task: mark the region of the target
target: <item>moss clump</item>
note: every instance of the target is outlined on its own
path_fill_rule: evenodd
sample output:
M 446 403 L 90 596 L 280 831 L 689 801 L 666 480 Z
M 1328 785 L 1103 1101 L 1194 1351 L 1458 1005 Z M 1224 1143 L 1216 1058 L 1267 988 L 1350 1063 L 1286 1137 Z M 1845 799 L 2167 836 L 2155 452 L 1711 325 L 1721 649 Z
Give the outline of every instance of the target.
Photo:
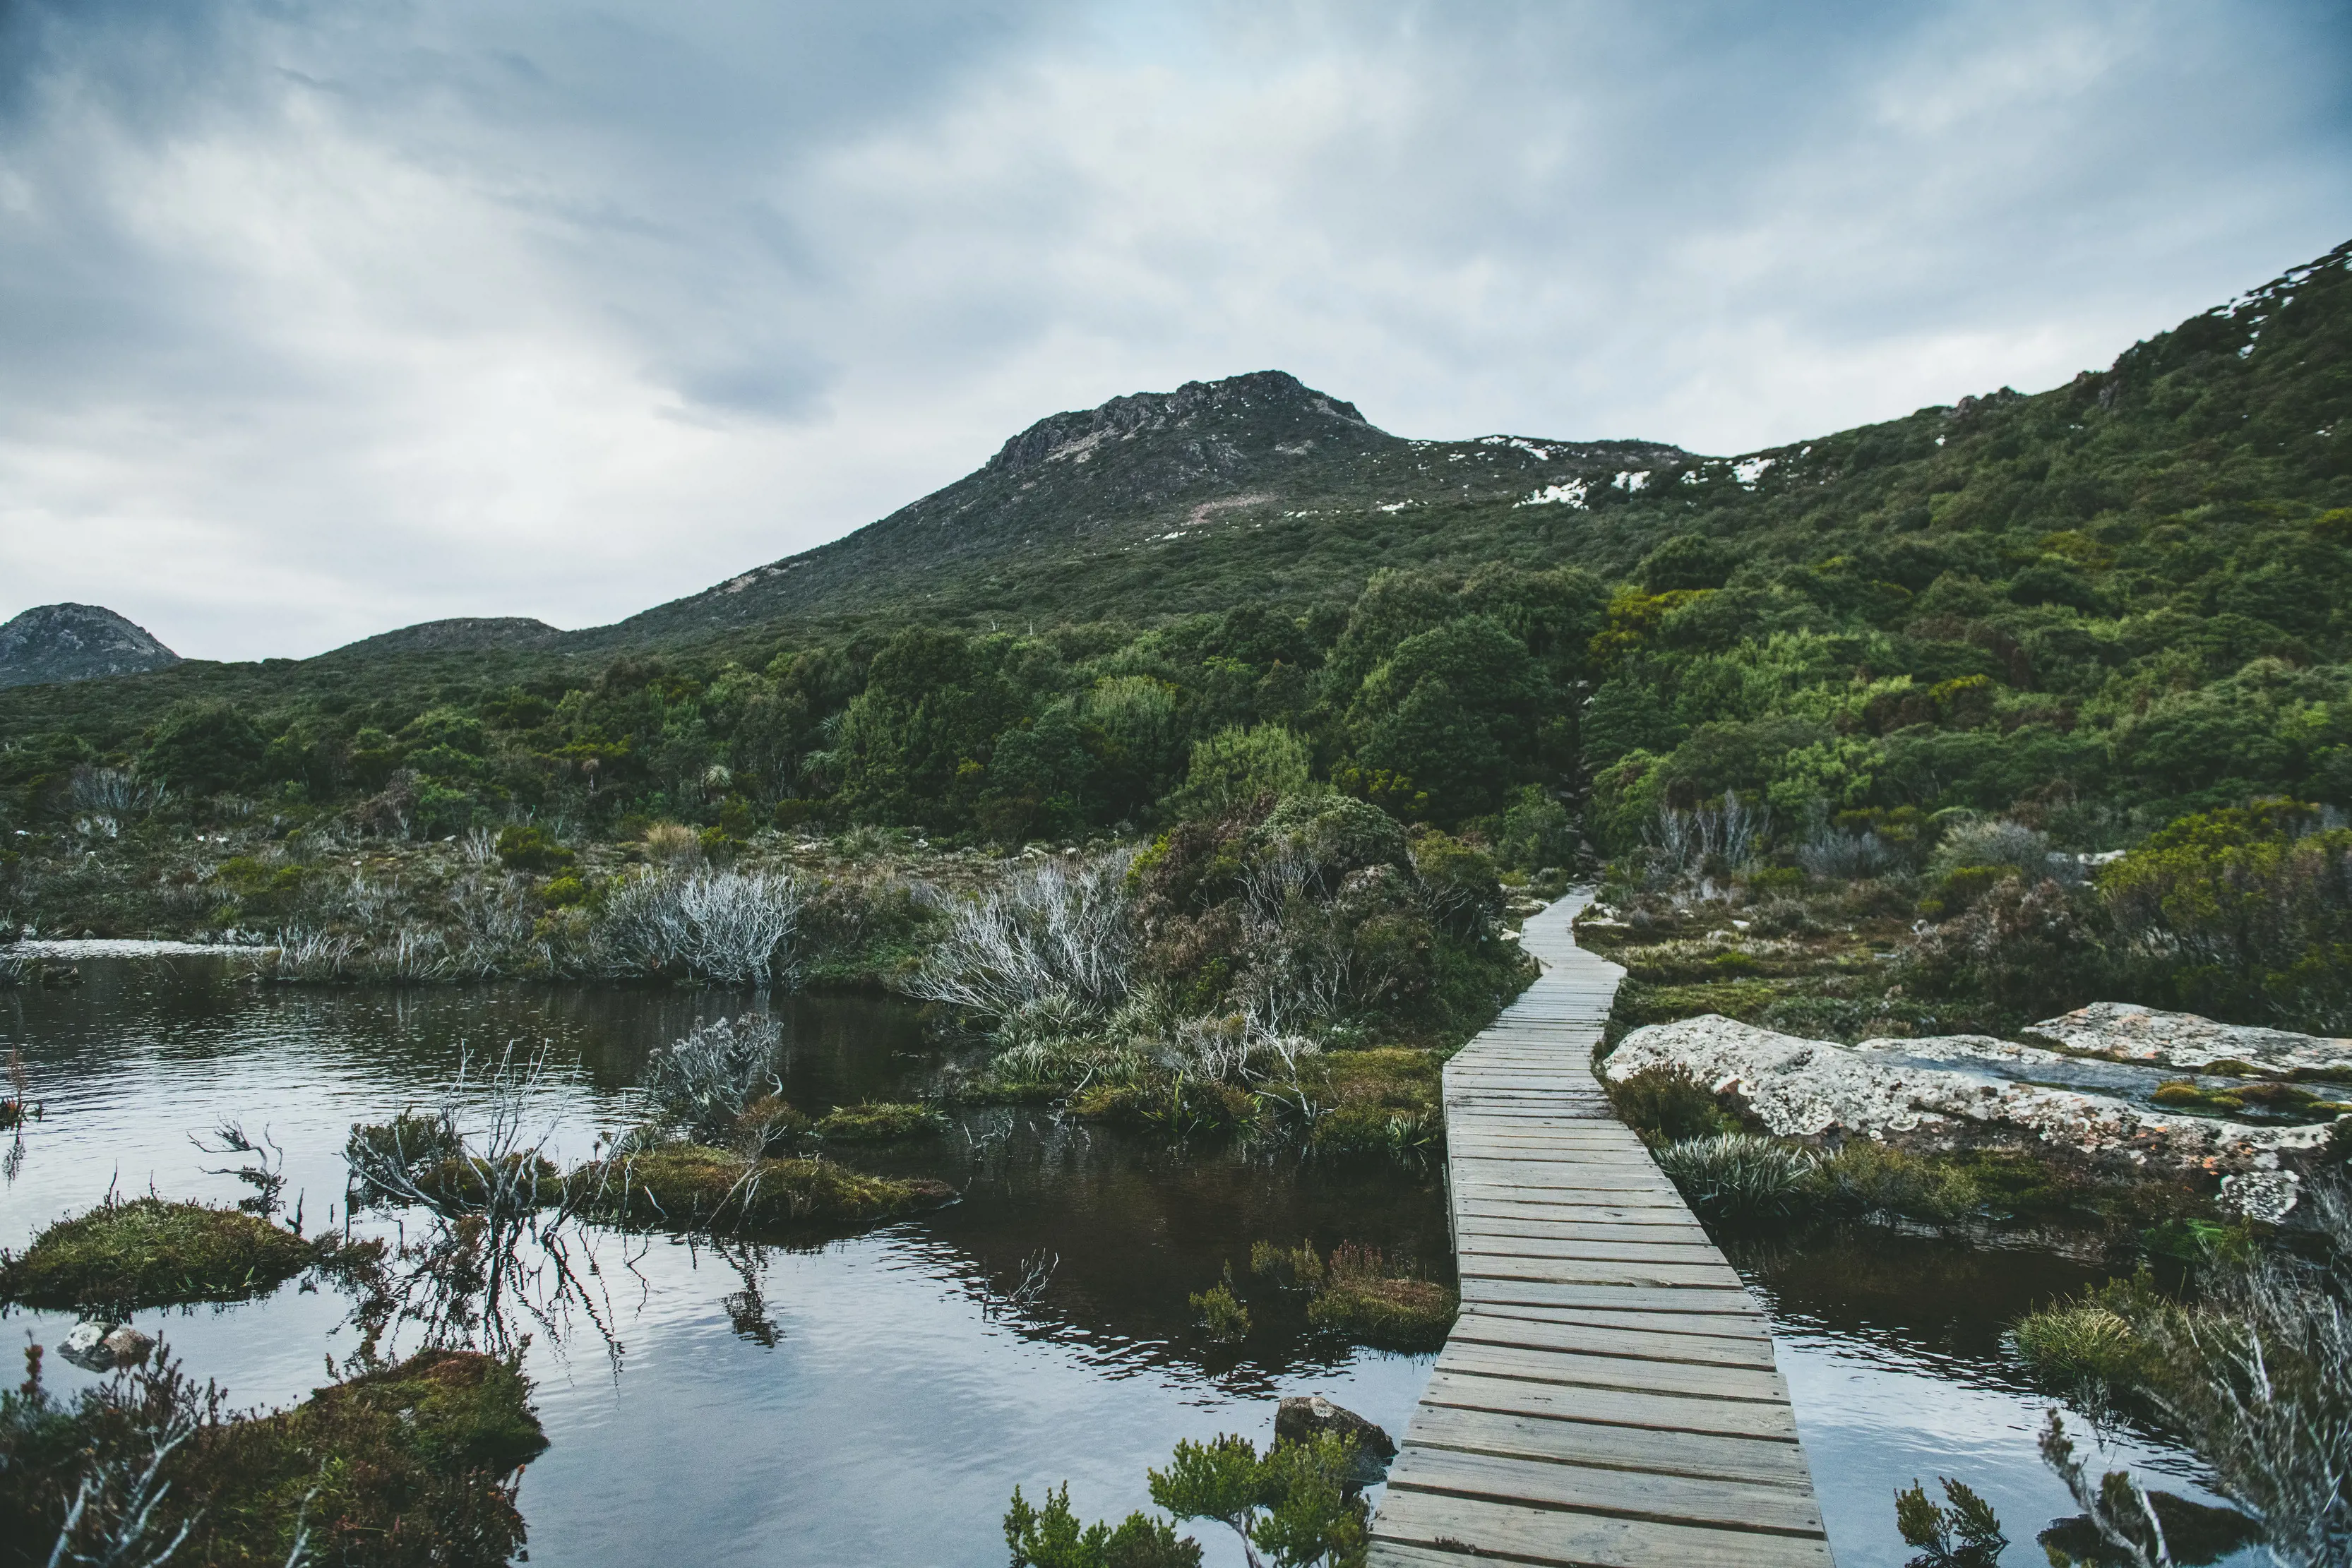
M 1372 1155 L 1394 1158 L 1424 1157 L 1441 1152 L 1444 1145 L 1441 1060 L 1435 1052 L 1406 1046 L 1328 1051 L 1301 1059 L 1291 1090 L 1277 1098 L 1317 1107 L 1307 1141 L 1318 1153 L 1336 1155 Z
M 1443 1343 L 1459 1311 L 1459 1298 L 1455 1291 L 1391 1266 L 1380 1250 L 1344 1243 L 1334 1251 L 1324 1270 L 1324 1281 L 1307 1309 L 1308 1321 L 1315 1327 L 1344 1334 L 1356 1343 L 1384 1348 L 1412 1350 L 1433 1348 Z
M 2352 1107 L 2323 1097 L 2295 1083 L 2262 1080 L 2236 1082 L 2226 1088 L 2208 1087 L 2188 1078 L 2165 1082 L 2152 1092 L 2151 1100 L 2163 1107 L 2231 1116 L 2251 1116 L 2258 1120 L 2305 1123 L 2330 1121 Z
M 37 1349 L 26 1382 L 0 1399 L 0 1534 L 42 1552 L 58 1530 L 58 1498 L 72 1496 L 91 1460 L 144 1462 L 154 1431 L 176 1424 L 191 1433 L 166 1458 L 152 1537 L 167 1540 L 185 1523 L 191 1531 L 177 1560 L 240 1568 L 287 1562 L 299 1522 L 310 1532 L 309 1561 L 390 1568 L 494 1568 L 520 1549 L 525 1533 L 509 1476 L 548 1447 L 530 1404 L 530 1385 L 514 1363 L 478 1354 L 435 1350 L 321 1389 L 295 1408 L 240 1419 L 222 1415 L 217 1396 L 194 1386 L 169 1364 L 86 1390 L 68 1406 L 42 1387 Z
M 831 1141 L 874 1144 L 905 1141 L 935 1136 L 943 1129 L 945 1120 L 927 1105 L 903 1103 L 868 1103 L 835 1108 L 816 1124 L 817 1134 Z
M 124 1201 L 111 1198 L 84 1215 L 60 1220 L 45 1229 L 23 1254 L 0 1251 L 0 1298 L 30 1305 L 134 1307 L 245 1299 L 268 1291 L 302 1270 L 316 1256 L 312 1243 L 247 1212 L 149 1197 Z
M 1094 1086 L 1081 1092 L 1069 1103 L 1072 1113 L 1083 1119 L 1176 1135 L 1230 1134 L 1252 1124 L 1256 1118 L 1259 1104 L 1250 1092 L 1226 1083 L 1179 1078 L 1160 1082 Z
M 654 1229 L 761 1228 L 814 1224 L 867 1223 L 938 1207 L 955 1196 L 947 1184 L 929 1178 L 887 1178 L 856 1173 L 834 1162 L 804 1158 L 752 1158 L 705 1145 L 678 1143 L 619 1154 L 573 1173 L 586 1214 L 615 1224 Z

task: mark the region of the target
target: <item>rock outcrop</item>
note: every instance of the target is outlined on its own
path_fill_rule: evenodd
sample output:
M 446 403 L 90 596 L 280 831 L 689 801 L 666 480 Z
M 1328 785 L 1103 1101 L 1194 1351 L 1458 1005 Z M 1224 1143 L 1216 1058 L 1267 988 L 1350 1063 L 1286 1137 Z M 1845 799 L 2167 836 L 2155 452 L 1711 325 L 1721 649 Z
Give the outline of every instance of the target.
M 1357 1487 L 1375 1483 L 1385 1475 L 1388 1463 L 1397 1453 L 1395 1443 L 1380 1425 L 1318 1395 L 1282 1397 L 1277 1409 L 1276 1435 L 1276 1442 L 1310 1442 L 1327 1434 L 1357 1441 L 1358 1472 L 1353 1479 Z
M 2352 1078 L 2352 1040 L 2313 1036 L 2264 1028 L 2225 1024 L 2191 1014 L 2165 1011 L 2116 1002 L 2098 1002 L 2032 1026 L 2025 1033 L 2071 1054 L 2191 1071 L 2208 1070 L 2218 1064 L 2267 1075 L 2315 1074 Z
M 71 603 L 59 603 L 30 608 L 0 626 L 0 686 L 42 684 L 136 673 L 168 667 L 183 661 L 142 627 L 104 607 Z
M 1716 1092 L 1735 1096 L 1776 1135 L 1828 1141 L 1854 1137 L 1951 1146 L 1991 1141 L 2036 1142 L 2066 1154 L 2173 1174 L 2221 1176 L 2225 1202 L 2253 1218 L 2274 1220 L 2293 1210 L 2299 1189 L 2297 1168 L 2329 1142 L 2331 1125 L 2260 1126 L 2209 1117 L 2166 1113 L 2114 1092 L 2047 1086 L 2079 1068 L 2070 1053 L 1979 1036 L 1874 1040 L 1853 1046 L 1784 1035 L 1713 1014 L 1637 1030 L 1626 1037 L 1604 1065 L 1605 1075 L 1618 1082 L 1648 1067 L 1680 1066 Z

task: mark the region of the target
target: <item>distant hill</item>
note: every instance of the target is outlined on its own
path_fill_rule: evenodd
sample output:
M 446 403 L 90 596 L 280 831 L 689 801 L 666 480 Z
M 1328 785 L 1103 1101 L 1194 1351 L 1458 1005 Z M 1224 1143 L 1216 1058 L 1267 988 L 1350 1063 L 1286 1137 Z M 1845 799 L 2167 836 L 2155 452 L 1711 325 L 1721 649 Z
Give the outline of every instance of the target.
M 0 626 L 0 686 L 27 685 L 153 671 L 180 664 L 183 660 L 142 628 L 107 608 L 68 602 L 34 607 Z
M 980 470 L 846 537 L 572 639 L 580 646 L 683 642 L 786 619 L 832 619 L 853 613 L 1145 617 L 1224 607 L 1235 599 L 1295 600 L 1345 596 L 1382 557 L 1381 536 L 1412 537 L 1412 554 L 1480 543 L 1444 538 L 1444 522 L 1465 510 L 1535 524 L 1549 503 L 1670 477 L 1698 461 L 1675 446 L 1643 441 L 1575 442 L 1497 435 L 1463 442 L 1408 440 L 1373 427 L 1355 407 L 1276 370 L 1116 398 L 1092 410 L 1053 414 L 1014 436 Z
M 425 622 L 383 632 L 340 647 L 320 657 L 329 658 L 428 652 L 465 652 L 542 648 L 555 643 L 566 634 L 541 621 L 526 617 L 459 617 Z

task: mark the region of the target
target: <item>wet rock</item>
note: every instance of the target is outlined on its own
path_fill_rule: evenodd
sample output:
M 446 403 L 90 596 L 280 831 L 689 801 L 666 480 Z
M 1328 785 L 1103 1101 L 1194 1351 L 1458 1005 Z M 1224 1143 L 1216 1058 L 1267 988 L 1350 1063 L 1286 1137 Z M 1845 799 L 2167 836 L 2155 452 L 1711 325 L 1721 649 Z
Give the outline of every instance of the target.
M 118 1367 L 143 1364 L 154 1349 L 155 1342 L 152 1337 L 128 1325 L 122 1325 L 113 1330 L 101 1343 Z
M 1306 1442 L 1326 1434 L 1356 1437 L 1361 1454 L 1370 1464 L 1375 1478 L 1385 1471 L 1385 1462 L 1395 1456 L 1397 1447 L 1381 1427 L 1319 1395 L 1284 1397 L 1279 1403 L 1276 1427 L 1276 1442 Z
M 152 1338 L 132 1327 L 102 1320 L 87 1320 L 76 1324 L 64 1337 L 59 1345 L 60 1354 L 71 1364 L 91 1372 L 104 1372 L 145 1362 L 155 1343 Z
M 1859 1048 L 1790 1036 L 1712 1015 L 1640 1029 L 1628 1035 L 1603 1068 L 1608 1078 L 1621 1082 L 1647 1067 L 1680 1065 L 1714 1092 L 1737 1096 L 1777 1135 L 1811 1138 L 1844 1134 L 1883 1140 L 1895 1134 L 1932 1145 L 1978 1141 L 1986 1134 L 2037 1140 L 2057 1149 L 2172 1174 L 2272 1178 L 2224 1186 L 2224 1201 L 2246 1205 L 2242 1212 L 2276 1218 L 2293 1207 L 2299 1185 L 2283 1163 L 2305 1158 L 2328 1143 L 2329 1125 L 2258 1126 L 2205 1117 L 2166 1114 L 2114 1094 L 2052 1088 L 2025 1081 L 2041 1057 L 2054 1069 L 2071 1060 L 2063 1053 L 1979 1037 L 1872 1041 Z
M 2164 1011 L 2125 1003 L 2098 1002 L 2032 1026 L 2025 1033 L 2069 1052 L 2182 1070 L 2201 1070 L 2218 1063 L 2237 1065 L 2276 1075 L 2352 1076 L 2352 1040 L 2313 1036 L 2263 1028 L 2226 1024 L 2191 1014 Z

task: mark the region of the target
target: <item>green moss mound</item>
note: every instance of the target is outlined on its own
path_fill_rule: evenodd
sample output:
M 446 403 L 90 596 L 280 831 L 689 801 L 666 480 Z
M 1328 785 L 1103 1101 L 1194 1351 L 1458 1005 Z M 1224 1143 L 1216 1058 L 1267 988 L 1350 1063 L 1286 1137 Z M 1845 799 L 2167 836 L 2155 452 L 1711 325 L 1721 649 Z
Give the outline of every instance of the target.
M 0 1252 L 0 1299 L 37 1306 L 149 1306 L 247 1299 L 268 1291 L 300 1271 L 315 1259 L 315 1247 L 297 1235 L 241 1210 L 151 1197 L 109 1201 L 88 1213 L 52 1224 L 21 1254 Z
M 212 1568 L 275 1568 L 286 1562 L 299 1528 L 309 1531 L 309 1562 L 384 1568 L 491 1568 L 512 1560 L 526 1539 L 511 1476 L 549 1445 L 530 1404 L 530 1385 L 514 1363 L 481 1354 L 429 1349 L 406 1361 L 324 1387 L 293 1408 L 243 1418 L 221 1415 L 218 1400 L 167 1364 L 118 1385 L 98 1385 L 64 1404 L 42 1386 L 37 1350 L 26 1382 L 0 1397 L 0 1537 L 26 1545 L 25 1562 L 44 1560 L 59 1527 L 61 1498 L 71 1496 L 94 1457 L 144 1458 L 155 1430 L 173 1420 L 194 1430 L 167 1458 L 152 1538 L 169 1540 L 184 1524 L 191 1533 L 173 1560 Z
M 1443 1344 L 1459 1312 L 1459 1294 L 1451 1288 L 1394 1270 L 1378 1249 L 1343 1244 L 1335 1249 L 1325 1268 L 1323 1281 L 1307 1308 L 1307 1322 L 1316 1328 L 1344 1334 L 1356 1343 L 1398 1350 L 1433 1349 Z
M 614 1224 L 651 1229 L 771 1228 L 798 1225 L 869 1223 L 942 1206 L 956 1195 L 945 1183 L 928 1178 L 888 1178 L 860 1174 L 831 1161 L 801 1158 L 755 1160 L 702 1145 L 675 1144 L 616 1155 L 573 1174 L 585 1195 L 583 1213 Z
M 835 1108 L 815 1124 L 817 1132 L 826 1139 L 837 1142 L 879 1144 L 934 1137 L 944 1129 L 943 1118 L 927 1105 L 904 1103 L 867 1103 Z

